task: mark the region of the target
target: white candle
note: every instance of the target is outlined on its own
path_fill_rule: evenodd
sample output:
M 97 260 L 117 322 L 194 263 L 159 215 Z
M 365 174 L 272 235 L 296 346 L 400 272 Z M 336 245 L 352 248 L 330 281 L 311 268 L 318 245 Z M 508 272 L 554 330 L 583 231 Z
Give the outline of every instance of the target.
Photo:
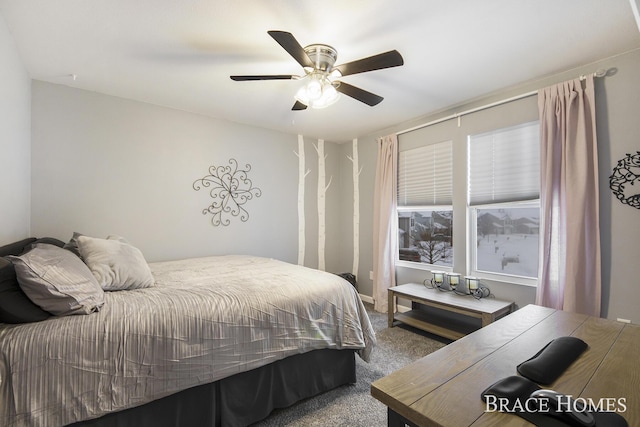
M 474 291 L 478 289 L 479 283 L 479 279 L 475 277 L 466 277 L 465 279 L 467 283 L 467 286 L 470 291 Z

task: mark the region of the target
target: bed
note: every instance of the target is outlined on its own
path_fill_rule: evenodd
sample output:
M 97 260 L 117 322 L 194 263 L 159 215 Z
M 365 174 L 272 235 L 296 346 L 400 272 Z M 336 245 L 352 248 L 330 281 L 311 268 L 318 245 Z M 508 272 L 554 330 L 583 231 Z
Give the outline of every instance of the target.
M 0 426 L 118 425 L 123 426 L 248 425 L 265 417 L 275 408 L 283 407 L 341 385 L 355 382 L 355 356 L 367 361 L 375 342 L 375 336 L 364 307 L 353 286 L 337 275 L 267 258 L 239 255 L 227 255 L 146 264 L 153 283 L 144 286 L 102 291 L 102 298 L 82 296 L 93 304 L 87 312 L 51 316 L 43 320 L 26 323 L 0 323 Z M 55 242 L 29 241 L 21 251 L 29 254 L 46 250 L 68 257 Z M 80 251 L 83 263 L 99 279 L 86 251 Z M 111 282 L 126 281 L 122 272 L 111 272 Z M 8 256 L 13 265 L 20 280 L 19 259 Z M 7 247 L 15 253 L 20 245 L 7 245 L 0 255 L 7 255 Z M 126 241 L 108 238 L 95 241 L 118 240 L 120 246 L 131 248 Z

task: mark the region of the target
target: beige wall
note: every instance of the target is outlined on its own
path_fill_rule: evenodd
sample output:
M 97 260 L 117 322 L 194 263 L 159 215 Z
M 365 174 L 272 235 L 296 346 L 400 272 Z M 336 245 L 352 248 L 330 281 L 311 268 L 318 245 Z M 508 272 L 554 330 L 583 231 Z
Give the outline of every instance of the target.
M 0 245 L 8 243 L 29 236 L 30 205 L 30 78 L 22 63 L 15 45 L 1 14 L 0 16 L 0 145 L 1 149 L 0 160 L 0 219 L 2 223 L 0 227 Z
M 66 240 L 76 231 L 99 237 L 115 234 L 122 235 L 141 249 L 149 261 L 155 261 L 196 256 L 238 253 L 273 257 L 295 263 L 297 259 L 297 198 L 298 178 L 297 137 L 166 108 L 34 80 L 32 114 L 32 233 L 37 236 L 51 236 Z M 195 191 L 192 187 L 194 181 L 206 175 L 210 165 L 225 166 L 232 157 L 242 166 L 251 165 L 248 177 L 263 193 L 244 205 L 249 214 L 248 222 L 232 216 L 229 226 L 212 226 L 209 216 L 201 213 L 211 200 L 206 190 Z M 327 180 L 334 177 L 327 193 L 327 271 L 333 271 L 339 252 L 335 194 L 340 186 L 336 144 L 325 142 Z M 307 253 L 306 266 L 317 267 L 317 154 L 312 140 L 305 140 L 305 150 L 309 172 L 306 182 Z

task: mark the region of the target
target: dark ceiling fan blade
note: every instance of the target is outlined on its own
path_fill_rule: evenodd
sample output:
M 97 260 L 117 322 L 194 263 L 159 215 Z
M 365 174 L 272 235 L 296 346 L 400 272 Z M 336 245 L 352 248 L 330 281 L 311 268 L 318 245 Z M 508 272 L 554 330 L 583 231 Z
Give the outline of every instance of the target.
M 234 75 L 229 77 L 235 81 L 246 81 L 267 80 L 289 80 L 297 78 L 299 76 L 289 75 Z
M 292 111 L 298 111 L 307 109 L 307 105 L 304 104 L 297 100 L 292 108 Z
M 340 65 L 333 68 L 339 70 L 342 76 L 345 76 L 359 73 L 400 66 L 404 64 L 403 58 L 397 50 L 394 50 L 383 53 Z
M 380 103 L 384 98 L 377 95 L 354 86 L 340 81 L 336 88 L 337 91 L 353 98 L 366 104 L 370 106 L 374 106 Z
M 303 47 L 298 42 L 292 34 L 288 32 L 272 30 L 267 33 L 286 50 L 302 67 L 307 67 L 314 68 L 314 64 L 308 56 Z

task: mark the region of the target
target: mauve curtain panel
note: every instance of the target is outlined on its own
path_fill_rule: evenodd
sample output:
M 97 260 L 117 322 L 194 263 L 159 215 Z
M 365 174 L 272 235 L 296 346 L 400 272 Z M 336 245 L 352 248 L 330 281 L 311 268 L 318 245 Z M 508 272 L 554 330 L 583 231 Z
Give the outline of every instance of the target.
M 536 304 L 568 311 L 600 316 L 601 308 L 601 263 L 599 217 L 598 169 L 594 77 L 590 75 L 583 80 L 575 79 L 539 90 L 538 101 L 540 120 L 541 155 L 541 185 L 540 192 L 541 214 L 541 250 L 538 291 L 536 297 Z
M 396 216 L 397 192 L 397 173 L 398 139 L 396 134 L 378 138 L 378 156 L 376 169 L 374 193 L 373 243 L 374 257 L 373 264 L 374 280 L 373 285 L 374 309 L 379 312 L 387 312 L 388 306 L 388 288 L 395 285 L 395 257 L 397 242 L 397 220 Z

